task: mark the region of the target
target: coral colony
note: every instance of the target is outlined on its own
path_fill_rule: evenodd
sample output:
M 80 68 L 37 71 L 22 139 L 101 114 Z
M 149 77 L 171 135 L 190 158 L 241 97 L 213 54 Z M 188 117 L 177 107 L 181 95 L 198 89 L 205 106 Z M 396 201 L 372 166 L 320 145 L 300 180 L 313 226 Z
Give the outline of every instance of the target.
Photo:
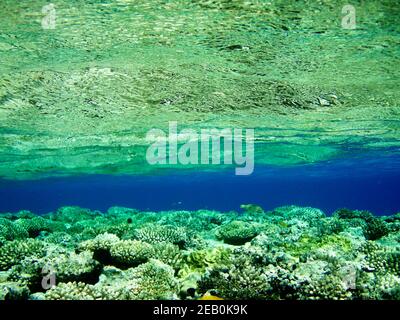
M 243 212 L 189 211 L 146 212 L 120 207 L 112 207 L 106 213 L 75 207 L 64 207 L 46 215 L 38 216 L 28 211 L 2 215 L 0 222 L 0 289 L 2 299 L 238 299 L 400 299 L 400 257 L 398 241 L 400 234 L 400 215 L 377 217 L 366 211 L 338 210 L 330 218 L 317 208 L 288 206 L 265 212 L 258 205 L 242 205 Z

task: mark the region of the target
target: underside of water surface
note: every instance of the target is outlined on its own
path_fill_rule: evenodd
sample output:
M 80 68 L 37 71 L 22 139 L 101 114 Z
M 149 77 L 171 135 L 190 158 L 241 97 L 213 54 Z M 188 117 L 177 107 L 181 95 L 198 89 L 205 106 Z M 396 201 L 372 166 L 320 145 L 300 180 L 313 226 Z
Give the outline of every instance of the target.
M 356 23 L 349 29 L 344 1 L 240 0 L 57 0 L 50 6 L 45 0 L 1 0 L 0 5 L 0 300 L 172 299 L 193 300 L 247 299 L 270 300 L 351 300 L 400 299 L 400 89 L 400 7 L 395 0 L 352 1 Z M 238 163 L 206 163 L 150 164 L 146 156 L 152 144 L 146 137 L 152 128 L 158 130 L 157 141 L 168 140 L 171 123 L 176 123 L 178 132 L 187 129 L 200 134 L 201 130 L 254 129 L 254 139 L 243 142 L 243 153 L 250 142 L 254 145 L 254 167 L 248 176 L 235 175 Z M 188 138 L 182 135 L 177 147 L 184 146 Z M 195 159 L 205 158 L 197 148 Z

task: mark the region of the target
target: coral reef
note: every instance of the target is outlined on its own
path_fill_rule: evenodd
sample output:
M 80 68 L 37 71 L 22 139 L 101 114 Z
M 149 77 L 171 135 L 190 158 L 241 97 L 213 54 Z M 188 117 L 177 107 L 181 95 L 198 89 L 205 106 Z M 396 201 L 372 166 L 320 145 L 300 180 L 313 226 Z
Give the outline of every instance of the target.
M 135 238 L 142 241 L 150 243 L 166 243 L 164 242 L 175 244 L 181 247 L 187 246 L 190 240 L 187 232 L 185 228 L 163 225 L 161 226 L 147 226 L 143 228 L 139 229 L 135 232 Z
M 53 213 L 38 216 L 30 212 L 6 213 L 0 216 L 0 280 L 1 298 L 10 300 L 27 299 L 39 300 L 46 299 L 103 299 L 108 300 L 131 299 L 198 299 L 211 296 L 220 299 L 305 299 L 309 300 L 399 299 L 400 283 L 400 236 L 398 215 L 378 217 L 369 212 L 344 209 L 337 210 L 333 216 L 327 216 L 317 208 L 287 206 L 265 211 L 254 205 L 247 205 L 242 213 L 232 212 L 224 213 L 206 210 L 192 211 L 143 212 L 135 209 L 113 207 L 106 213 L 73 207 L 64 207 Z
M 136 266 L 147 261 L 153 254 L 153 247 L 149 244 L 145 242 L 134 240 L 121 240 L 111 246 L 110 251 L 111 258 L 113 259 L 118 266 L 129 267 Z
M 236 245 L 241 245 L 251 240 L 259 234 L 259 228 L 248 222 L 242 221 L 233 221 L 228 223 L 221 226 L 217 231 L 217 238 L 220 239 L 229 244 Z
M 39 258 L 45 256 L 45 244 L 37 240 L 29 239 L 25 241 L 21 240 L 16 240 L 9 242 L 5 243 L 0 249 L 0 270 L 7 270 L 11 267 L 19 263 L 23 258 L 30 257 L 35 257 Z

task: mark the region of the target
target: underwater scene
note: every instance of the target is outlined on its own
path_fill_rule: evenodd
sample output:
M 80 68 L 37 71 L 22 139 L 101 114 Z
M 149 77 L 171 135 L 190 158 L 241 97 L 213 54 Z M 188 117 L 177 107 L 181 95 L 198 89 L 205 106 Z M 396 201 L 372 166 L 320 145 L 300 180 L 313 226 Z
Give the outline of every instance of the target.
M 0 0 L 0 300 L 400 300 L 400 6 L 396 0 L 304 0 Z

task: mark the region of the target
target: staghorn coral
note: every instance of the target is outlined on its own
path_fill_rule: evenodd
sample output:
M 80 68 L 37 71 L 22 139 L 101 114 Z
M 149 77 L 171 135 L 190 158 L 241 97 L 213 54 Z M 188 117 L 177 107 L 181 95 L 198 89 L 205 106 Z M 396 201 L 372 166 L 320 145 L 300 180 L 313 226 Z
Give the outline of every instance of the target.
M 43 266 L 49 270 L 53 271 L 56 277 L 57 281 L 62 282 L 68 282 L 73 281 L 89 283 L 96 283 L 98 279 L 99 275 L 101 271 L 101 266 L 97 261 L 93 259 L 93 253 L 85 251 L 78 254 L 71 252 L 64 252 L 66 253 L 56 255 L 50 259 L 46 258 L 42 258 Z
M 52 233 L 37 237 L 41 240 L 51 244 L 56 244 L 61 246 L 70 247 L 74 246 L 76 240 L 73 235 L 69 234 L 65 232 L 54 232 Z
M 217 226 L 228 220 L 229 216 L 228 214 L 221 214 L 220 212 L 205 210 L 198 210 L 195 212 L 185 211 L 179 210 L 181 211 L 171 211 L 163 212 L 158 222 L 159 224 L 169 226 L 173 226 L 186 228 L 198 232 L 202 232 L 211 230 Z
M 299 219 L 311 225 L 318 223 L 320 219 L 325 217 L 325 215 L 320 209 L 308 207 L 288 206 L 283 206 L 273 210 L 272 214 L 283 217 L 288 220 L 293 219 Z

